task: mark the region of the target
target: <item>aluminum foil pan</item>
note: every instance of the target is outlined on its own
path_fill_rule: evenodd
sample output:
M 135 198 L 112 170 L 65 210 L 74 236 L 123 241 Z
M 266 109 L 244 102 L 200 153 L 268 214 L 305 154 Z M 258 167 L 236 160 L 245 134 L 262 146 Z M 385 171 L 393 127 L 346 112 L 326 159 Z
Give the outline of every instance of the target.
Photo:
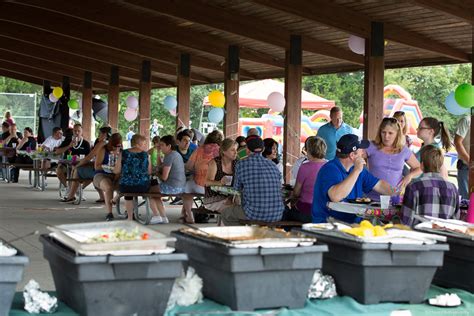
M 209 227 L 196 229 L 190 228 L 181 229 L 181 232 L 198 238 L 217 243 L 223 244 L 230 247 L 241 248 L 256 248 L 260 247 L 265 248 L 278 248 L 304 246 L 311 246 L 318 240 L 313 237 L 304 236 L 300 234 L 262 227 L 252 226 L 227 226 L 225 227 Z
M 172 253 L 174 249 L 166 247 L 168 242 L 176 241 L 176 238 L 168 236 L 131 221 L 118 221 L 116 222 L 99 222 L 76 224 L 68 224 L 49 227 L 47 228 L 52 231 L 51 236 L 57 240 L 70 248 L 78 254 L 87 255 L 142 255 L 156 253 Z M 122 229 L 128 232 L 137 231 L 140 236 L 146 233 L 147 239 L 121 241 L 99 242 L 92 241 L 93 238 L 101 235 L 114 233 L 117 229 Z

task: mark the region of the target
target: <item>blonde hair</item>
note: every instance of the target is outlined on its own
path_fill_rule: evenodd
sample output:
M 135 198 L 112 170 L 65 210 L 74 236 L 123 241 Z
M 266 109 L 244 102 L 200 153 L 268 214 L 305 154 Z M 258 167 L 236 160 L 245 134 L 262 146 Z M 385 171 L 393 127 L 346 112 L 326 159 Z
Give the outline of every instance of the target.
M 237 142 L 232 139 L 228 138 L 227 138 L 223 140 L 221 145 L 219 149 L 220 156 L 222 156 L 224 152 L 231 148 L 232 147 L 238 144 L 237 143 Z
M 377 147 L 378 149 L 382 149 L 384 145 L 383 144 L 381 134 L 382 130 L 388 126 L 389 126 L 396 129 L 397 133 L 396 132 L 396 137 L 393 144 L 391 145 L 396 153 L 400 153 L 405 145 L 405 140 L 399 123 L 397 119 L 392 117 L 387 117 L 382 120 L 382 121 L 379 126 L 375 140 L 373 142 Z
M 420 152 L 421 162 L 423 165 L 423 172 L 432 172 L 439 173 L 444 162 L 444 156 L 441 149 L 438 148 L 433 145 L 426 145 L 421 148 Z
M 405 125 L 402 130 L 403 135 L 406 135 L 408 131 L 408 122 L 406 118 L 406 117 L 405 112 L 401 111 L 396 111 L 393 115 L 393 117 L 397 119 L 397 120 L 402 117 L 404 117 L 405 119 Z
M 305 143 L 306 152 L 313 157 L 318 159 L 322 159 L 326 156 L 327 146 L 324 140 L 320 137 L 315 136 L 311 136 L 309 137 L 308 137 Z
M 131 146 L 134 147 L 140 143 L 141 142 L 146 141 L 146 137 L 140 134 L 134 134 L 131 139 Z

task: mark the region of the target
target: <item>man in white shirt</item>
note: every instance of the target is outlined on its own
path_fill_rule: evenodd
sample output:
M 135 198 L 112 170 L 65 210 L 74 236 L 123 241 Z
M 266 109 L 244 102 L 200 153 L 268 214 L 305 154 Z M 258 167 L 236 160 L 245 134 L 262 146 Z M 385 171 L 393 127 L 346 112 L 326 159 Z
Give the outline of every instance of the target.
M 55 148 L 59 147 L 63 140 L 64 140 L 63 133 L 63 132 L 60 127 L 54 127 L 53 129 L 52 136 L 48 137 L 42 144 L 41 146 L 44 150 L 52 152 L 56 149 Z
M 469 176 L 469 163 L 470 159 L 469 155 L 470 151 L 470 127 L 471 119 L 470 115 L 466 115 L 460 119 L 456 127 L 454 142 L 456 150 L 458 154 L 458 160 L 457 165 L 458 173 L 457 177 L 459 194 L 461 195 L 463 199 L 469 199 L 469 192 L 468 188 Z

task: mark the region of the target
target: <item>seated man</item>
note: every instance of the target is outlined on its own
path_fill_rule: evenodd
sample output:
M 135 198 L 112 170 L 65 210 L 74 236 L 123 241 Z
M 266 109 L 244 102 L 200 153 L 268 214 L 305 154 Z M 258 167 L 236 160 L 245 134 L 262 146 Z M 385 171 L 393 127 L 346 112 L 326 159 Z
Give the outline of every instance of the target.
M 427 145 L 420 150 L 421 154 L 421 167 L 423 174 L 418 178 L 414 180 L 406 187 L 404 196 L 402 209 L 403 215 L 403 224 L 412 225 L 419 223 L 414 219 L 413 215 L 425 215 L 447 219 L 459 219 L 459 194 L 455 185 L 442 177 L 440 171 L 444 161 L 444 156 L 441 150 L 433 145 Z
M 42 149 L 47 151 L 52 152 L 58 147 L 59 147 L 63 140 L 64 140 L 63 133 L 62 129 L 59 127 L 54 127 L 52 131 L 52 135 L 45 139 L 45 140 L 41 145 Z
M 223 210 L 222 215 L 223 224 L 227 226 L 234 225 L 239 225 L 239 220 L 245 219 L 269 222 L 280 221 L 284 210 L 283 198 L 281 192 L 281 175 L 275 163 L 270 160 L 263 157 L 262 153 L 264 146 L 263 141 L 259 136 L 251 135 L 246 138 L 248 158 L 240 161 L 236 165 L 234 181 L 234 189 L 238 190 L 241 194 L 242 205 L 237 205 L 229 207 Z
M 327 206 L 327 202 L 339 202 L 349 199 L 359 198 L 373 190 L 377 191 L 381 194 L 391 195 L 395 192 L 395 188 L 392 188 L 386 181 L 377 179 L 365 169 L 365 160 L 363 159 L 361 149 L 368 148 L 369 142 L 366 140 L 359 141 L 357 136 L 353 134 L 348 134 L 341 137 L 336 146 L 336 158 L 331 160 L 321 167 L 316 180 L 314 188 L 312 210 L 312 223 L 326 223 L 329 216 L 345 222 L 352 223 L 357 222 L 358 218 L 355 214 L 351 214 L 330 210 Z

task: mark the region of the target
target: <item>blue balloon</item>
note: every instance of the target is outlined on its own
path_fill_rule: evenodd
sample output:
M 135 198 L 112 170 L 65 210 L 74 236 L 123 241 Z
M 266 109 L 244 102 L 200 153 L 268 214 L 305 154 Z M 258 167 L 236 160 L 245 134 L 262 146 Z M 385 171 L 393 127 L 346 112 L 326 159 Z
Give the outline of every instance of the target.
M 467 114 L 470 110 L 470 108 L 461 107 L 456 101 L 455 98 L 455 94 L 456 93 L 452 92 L 446 97 L 445 104 L 446 108 L 448 112 L 454 115 L 462 115 Z
M 214 107 L 213 110 L 212 108 L 208 114 L 208 117 L 209 121 L 216 124 L 222 121 L 224 117 L 224 111 L 222 108 L 218 108 Z
M 177 105 L 177 101 L 175 97 L 171 96 L 166 96 L 164 100 L 164 105 L 165 109 L 169 110 L 173 110 L 176 109 Z

